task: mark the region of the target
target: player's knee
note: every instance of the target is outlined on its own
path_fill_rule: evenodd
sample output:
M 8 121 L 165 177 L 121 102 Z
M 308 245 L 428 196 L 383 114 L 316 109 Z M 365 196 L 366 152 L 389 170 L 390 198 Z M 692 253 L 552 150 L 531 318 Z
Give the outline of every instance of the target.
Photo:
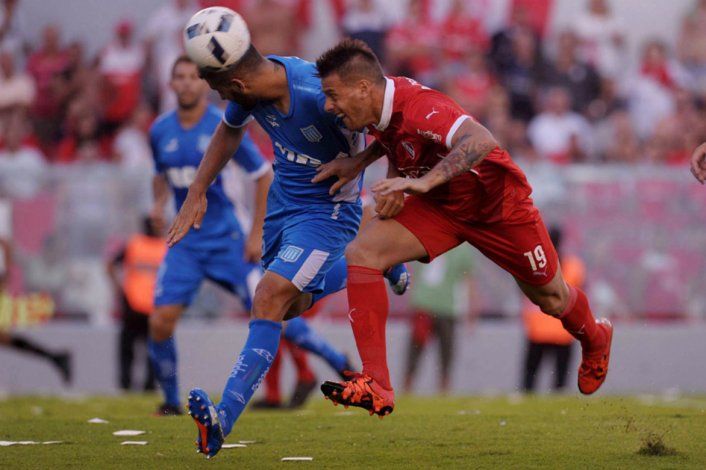
M 285 304 L 286 304 L 282 290 L 275 285 L 265 282 L 260 282 L 256 289 L 253 301 L 252 318 L 257 319 L 265 319 L 273 321 L 281 321 L 285 312 Z
M 371 249 L 363 243 L 357 240 L 353 240 L 345 249 L 345 255 L 346 261 L 349 266 L 361 266 L 382 269 L 382 267 L 377 266 L 380 257 Z
M 176 321 L 168 315 L 164 314 L 160 309 L 156 309 L 149 318 L 149 327 L 151 340 L 158 342 L 168 340 L 173 334 L 175 329 Z

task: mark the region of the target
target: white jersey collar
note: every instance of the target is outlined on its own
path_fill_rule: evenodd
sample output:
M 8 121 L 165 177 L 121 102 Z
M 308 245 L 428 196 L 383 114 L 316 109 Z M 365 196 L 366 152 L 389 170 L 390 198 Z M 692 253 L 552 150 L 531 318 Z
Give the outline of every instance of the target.
M 386 83 L 382 110 L 380 122 L 374 126 L 378 131 L 384 131 L 388 126 L 390 122 L 393 109 L 394 96 L 395 90 L 395 84 L 393 80 L 389 78 L 385 77 Z

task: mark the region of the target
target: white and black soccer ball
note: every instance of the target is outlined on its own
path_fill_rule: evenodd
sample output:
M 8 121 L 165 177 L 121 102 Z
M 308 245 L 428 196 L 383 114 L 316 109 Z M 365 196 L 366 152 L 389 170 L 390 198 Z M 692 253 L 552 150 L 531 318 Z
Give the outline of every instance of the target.
M 227 68 L 236 62 L 243 56 L 250 46 L 250 35 L 247 25 L 241 16 L 233 10 L 223 7 L 211 7 L 202 10 L 193 15 L 184 29 L 184 39 L 186 54 L 201 68 L 220 70 Z

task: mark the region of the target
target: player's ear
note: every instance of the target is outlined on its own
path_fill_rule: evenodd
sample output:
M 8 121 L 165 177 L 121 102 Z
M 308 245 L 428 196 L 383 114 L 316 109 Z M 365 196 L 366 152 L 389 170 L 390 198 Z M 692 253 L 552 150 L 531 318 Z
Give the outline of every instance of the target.
M 364 79 L 362 79 L 358 81 L 358 83 L 357 87 L 359 94 L 360 92 L 361 97 L 365 97 L 369 95 L 371 90 L 371 84 L 368 80 Z
M 239 78 L 232 78 L 231 81 L 231 85 L 235 87 L 237 92 L 242 94 L 243 93 L 247 90 L 248 86 L 247 86 L 246 82 Z

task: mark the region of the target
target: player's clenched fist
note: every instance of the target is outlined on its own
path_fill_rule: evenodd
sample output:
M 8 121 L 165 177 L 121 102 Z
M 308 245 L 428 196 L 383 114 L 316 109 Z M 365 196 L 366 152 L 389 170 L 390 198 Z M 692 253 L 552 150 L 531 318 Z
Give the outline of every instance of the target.
M 385 195 L 378 193 L 374 193 L 374 197 L 376 204 L 375 211 L 380 218 L 383 219 L 391 218 L 395 216 L 401 211 L 404 206 L 404 193 L 400 192 L 393 192 Z
M 202 221 L 207 209 L 207 199 L 204 191 L 195 195 L 190 189 L 183 204 L 169 230 L 167 237 L 167 244 L 171 247 L 181 240 L 188 232 L 192 226 L 196 229 L 200 229 Z
M 692 155 L 691 160 L 691 172 L 702 185 L 706 182 L 706 143 L 703 143 L 695 149 Z

